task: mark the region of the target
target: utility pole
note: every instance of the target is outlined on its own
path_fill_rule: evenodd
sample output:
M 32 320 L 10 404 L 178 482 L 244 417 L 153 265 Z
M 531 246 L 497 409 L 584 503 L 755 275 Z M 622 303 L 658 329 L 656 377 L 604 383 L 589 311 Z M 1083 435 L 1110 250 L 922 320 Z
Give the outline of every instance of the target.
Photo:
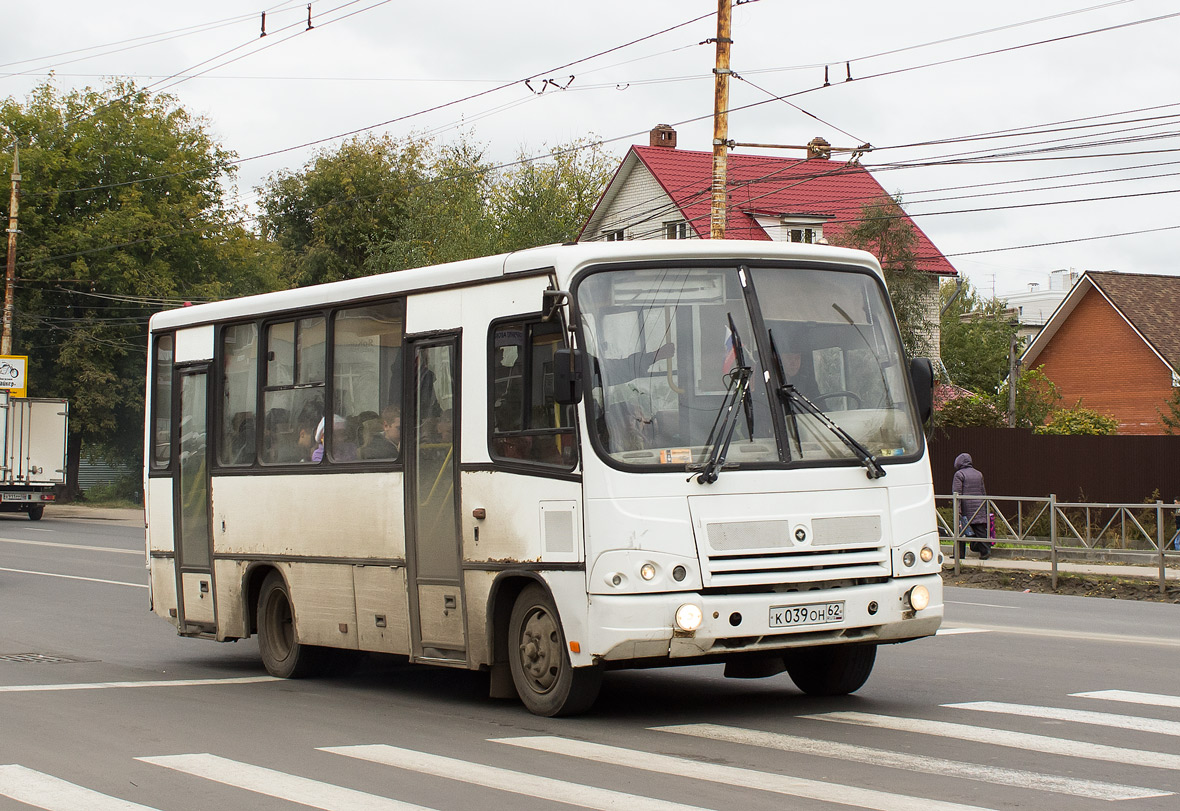
M 1009 370 L 1008 381 L 1009 385 L 1008 421 L 1008 428 L 1015 428 L 1016 395 L 1017 385 L 1017 374 L 1020 363 L 1017 353 L 1017 337 L 1015 329 L 1010 337 L 1009 358 Z
M 724 239 L 726 229 L 728 121 L 731 32 L 732 11 L 731 0 L 718 0 L 715 75 L 715 91 L 711 217 L 710 239 Z
M 7 261 L 2 328 L 2 335 L 0 335 L 0 355 L 11 355 L 14 306 L 14 294 L 16 243 L 18 231 L 18 212 L 20 191 L 19 148 L 15 137 L 13 143 L 14 152 L 7 238 Z

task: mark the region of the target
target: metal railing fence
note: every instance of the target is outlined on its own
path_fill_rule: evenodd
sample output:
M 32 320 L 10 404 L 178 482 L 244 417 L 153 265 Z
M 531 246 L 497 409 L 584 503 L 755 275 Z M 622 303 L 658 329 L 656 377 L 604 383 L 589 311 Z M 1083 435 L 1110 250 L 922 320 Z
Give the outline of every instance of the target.
M 1170 527 L 1180 505 L 1161 502 L 1132 504 L 1058 501 L 1056 497 L 971 496 L 953 495 L 935 495 L 940 537 L 952 544 L 955 574 L 961 571 L 961 546 L 973 541 L 985 541 L 1012 549 L 1047 553 L 1051 562 L 1052 586 L 1057 587 L 1059 559 L 1063 556 L 1081 560 L 1110 559 L 1113 554 L 1141 565 L 1157 565 L 1160 592 L 1166 593 L 1166 568 L 1170 559 L 1180 561 L 1180 533 Z M 989 538 L 979 538 L 962 534 L 967 524 L 988 524 Z M 964 514 L 963 502 L 981 501 L 980 506 L 969 515 Z

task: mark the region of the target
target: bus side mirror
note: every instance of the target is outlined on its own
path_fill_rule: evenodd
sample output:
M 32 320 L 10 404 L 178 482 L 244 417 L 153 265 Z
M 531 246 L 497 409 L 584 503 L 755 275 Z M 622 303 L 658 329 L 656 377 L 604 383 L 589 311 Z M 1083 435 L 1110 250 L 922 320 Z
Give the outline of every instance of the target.
M 553 366 L 554 400 L 561 405 L 574 405 L 581 401 L 583 395 L 581 379 L 578 374 L 578 368 L 580 364 L 580 351 L 572 349 L 564 348 L 555 351 Z
M 916 398 L 915 404 L 922 422 L 926 422 L 930 419 L 933 409 L 933 397 L 934 377 L 932 364 L 929 358 L 920 357 L 911 360 L 910 369 L 910 374 Z

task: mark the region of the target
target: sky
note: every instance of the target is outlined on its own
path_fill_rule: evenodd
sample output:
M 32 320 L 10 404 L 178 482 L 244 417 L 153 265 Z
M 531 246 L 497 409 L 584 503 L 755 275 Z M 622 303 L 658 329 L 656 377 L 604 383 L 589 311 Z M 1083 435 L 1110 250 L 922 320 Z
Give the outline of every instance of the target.
M 860 160 L 983 295 L 1024 293 L 1032 283 L 1047 287 L 1054 270 L 1105 270 L 1180 275 L 1180 5 L 1166 0 L 992 0 L 987 4 L 921 0 L 819 4 L 787 0 L 750 0 L 733 8 L 729 137 L 738 142 L 801 145 L 820 135 L 836 147 L 873 146 Z M 108 76 L 129 76 L 203 117 L 216 140 L 241 158 L 235 192 L 244 207 L 257 200 L 256 187 L 274 173 L 298 171 L 317 153 L 358 132 L 478 142 L 493 163 L 542 154 L 575 139 L 598 136 L 619 159 L 659 123 L 676 127 L 679 149 L 711 150 L 717 0 L 455 1 L 321 0 L 311 3 L 311 29 L 306 0 L 249 6 L 240 2 L 40 0 L 7 4 L 0 36 L 0 95 L 21 99 L 50 78 L 61 88 L 102 87 Z M 802 157 L 801 151 L 740 148 L 741 153 Z

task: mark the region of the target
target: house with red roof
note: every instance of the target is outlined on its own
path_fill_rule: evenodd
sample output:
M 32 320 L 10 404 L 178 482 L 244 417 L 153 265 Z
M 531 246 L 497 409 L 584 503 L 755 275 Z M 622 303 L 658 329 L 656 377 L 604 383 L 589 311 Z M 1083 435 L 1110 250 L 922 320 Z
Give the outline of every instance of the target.
M 1083 406 L 1117 418 L 1120 434 L 1166 434 L 1160 415 L 1167 412 L 1167 402 L 1180 386 L 1180 276 L 1088 271 L 1074 285 L 1042 329 L 1026 348 L 1020 363 L 1026 368 L 1039 367 L 1056 386 L 1066 408 L 1080 401 Z
M 840 244 L 845 234 L 860 218 L 864 206 L 891 196 L 860 163 L 831 160 L 831 149 L 821 137 L 809 143 L 807 159 L 759 155 L 729 154 L 727 161 L 728 196 L 726 238 Z M 649 239 L 705 239 L 709 237 L 713 152 L 678 150 L 675 130 L 666 124 L 651 130 L 649 145 L 631 147 L 583 228 L 578 241 Z M 957 276 L 957 271 L 915 222 L 906 216 L 915 236 L 916 267 L 927 275 L 928 353 L 938 358 L 938 285 L 940 278 Z

